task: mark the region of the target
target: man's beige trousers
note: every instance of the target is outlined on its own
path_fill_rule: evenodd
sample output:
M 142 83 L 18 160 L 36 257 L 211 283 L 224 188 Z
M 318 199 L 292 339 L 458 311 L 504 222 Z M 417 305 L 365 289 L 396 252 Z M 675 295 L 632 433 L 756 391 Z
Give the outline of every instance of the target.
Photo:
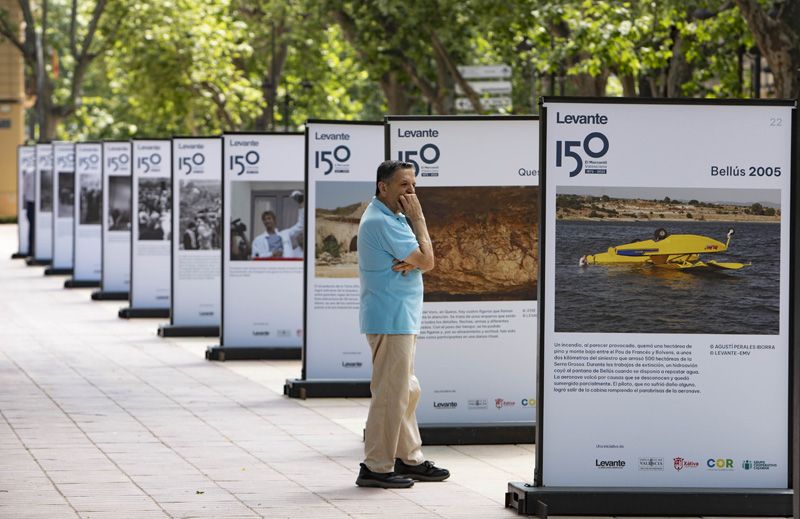
M 416 341 L 416 335 L 375 334 L 366 334 L 372 353 L 371 402 L 365 432 L 365 463 L 370 470 L 381 473 L 393 472 L 395 458 L 399 458 L 409 465 L 417 465 L 425 461 L 421 449 L 421 440 L 415 414 L 415 410 L 420 396 L 420 387 L 413 370 Z

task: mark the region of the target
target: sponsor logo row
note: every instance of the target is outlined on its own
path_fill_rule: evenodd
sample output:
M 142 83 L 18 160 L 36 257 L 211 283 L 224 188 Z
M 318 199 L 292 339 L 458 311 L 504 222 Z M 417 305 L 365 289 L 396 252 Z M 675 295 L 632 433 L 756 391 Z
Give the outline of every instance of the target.
M 702 468 L 712 471 L 756 470 L 767 470 L 778 467 L 776 463 L 771 463 L 764 460 L 757 460 L 747 459 L 739 461 L 729 458 L 709 458 L 702 462 L 696 460 L 675 456 L 672 460 L 672 468 L 679 472 Z M 664 457 L 638 457 L 638 471 L 664 471 L 666 466 Z M 625 469 L 631 467 L 627 459 L 605 459 L 595 458 L 595 468 L 605 470 L 609 469 L 614 470 Z
M 471 399 L 467 400 L 467 408 L 473 410 L 488 409 L 492 402 L 494 407 L 499 410 L 506 408 L 511 408 L 518 405 L 525 408 L 536 406 L 536 400 L 532 398 L 524 398 L 520 400 L 509 400 L 502 398 L 496 398 L 492 399 Z M 433 405 L 434 409 L 455 409 L 459 407 L 460 402 L 451 400 L 445 401 L 438 401 L 434 400 Z

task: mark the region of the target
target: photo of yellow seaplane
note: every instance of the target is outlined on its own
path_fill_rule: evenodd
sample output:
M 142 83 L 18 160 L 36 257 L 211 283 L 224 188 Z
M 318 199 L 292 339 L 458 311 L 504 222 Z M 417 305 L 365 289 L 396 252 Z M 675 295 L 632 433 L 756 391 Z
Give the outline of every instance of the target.
M 670 235 L 664 228 L 659 228 L 652 239 L 637 241 L 609 248 L 607 252 L 583 256 L 580 260 L 580 266 L 597 265 L 637 265 L 646 266 L 650 265 L 658 267 L 679 270 L 707 271 L 712 270 L 739 270 L 753 263 L 719 262 L 715 260 L 704 261 L 700 259 L 701 254 L 714 254 L 727 251 L 734 233 L 732 228 L 728 231 L 726 243 L 704 236 L 691 234 L 678 234 Z

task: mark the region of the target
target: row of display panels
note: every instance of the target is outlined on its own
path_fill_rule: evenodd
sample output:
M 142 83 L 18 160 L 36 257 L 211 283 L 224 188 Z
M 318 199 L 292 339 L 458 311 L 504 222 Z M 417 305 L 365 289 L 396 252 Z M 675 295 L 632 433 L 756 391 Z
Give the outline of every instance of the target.
M 222 306 L 242 318 L 233 325 L 223 315 L 224 330 L 245 329 L 263 345 L 267 337 L 304 344 L 304 379 L 369 379 L 369 352 L 358 328 L 357 224 L 374 190 L 374 167 L 387 156 L 412 162 L 418 170 L 417 189 L 437 252 L 437 269 L 426 274 L 423 330 L 418 341 L 417 372 L 425 391 L 418 411 L 421 423 L 532 421 L 536 400 L 535 344 L 539 349 L 538 483 L 545 485 L 787 488 L 789 480 L 790 320 L 794 104 L 784 103 L 634 103 L 552 98 L 544 101 L 541 123 L 531 118 L 387 118 L 386 125 L 312 121 L 307 125 L 303 170 L 279 159 L 289 148 L 303 149 L 299 137 L 252 134 L 172 141 L 171 171 L 173 258 L 187 257 L 187 265 L 171 264 L 173 321 L 182 283 L 224 272 L 223 282 L 197 282 L 196 287 L 226 286 Z M 302 299 L 304 321 L 295 328 L 270 318 Z M 191 317 L 212 317 L 216 308 L 190 289 Z M 156 231 L 143 238 L 141 228 L 129 243 L 170 240 Z M 296 278 L 302 276 L 299 258 L 305 257 L 304 292 Z

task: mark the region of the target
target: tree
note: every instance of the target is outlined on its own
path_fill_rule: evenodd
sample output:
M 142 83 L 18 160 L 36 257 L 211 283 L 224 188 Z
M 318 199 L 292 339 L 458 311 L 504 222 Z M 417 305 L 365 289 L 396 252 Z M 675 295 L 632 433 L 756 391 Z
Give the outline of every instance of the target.
M 108 0 L 85 1 L 72 0 L 67 7 L 66 2 L 19 0 L 24 22 L 24 32 L 18 31 L 6 10 L 0 10 L 0 34 L 20 51 L 26 66 L 26 89 L 28 94 L 36 97 L 35 109 L 40 141 L 55 139 L 58 124 L 66 118 L 74 114 L 81 104 L 85 77 L 92 63 L 111 47 L 115 40 L 122 17 L 110 20 L 103 16 L 107 8 Z M 117 3 L 122 0 L 110 0 Z
M 261 94 L 236 64 L 253 53 L 244 26 L 233 18 L 229 0 L 198 2 L 191 0 L 156 0 L 134 4 L 121 29 L 122 37 L 102 61 L 101 73 L 93 77 L 92 90 L 82 110 L 77 113 L 79 131 L 95 137 L 124 138 L 142 134 L 151 136 L 180 134 L 203 135 L 249 128 L 263 106 Z
M 768 12 L 762 7 L 762 3 L 757 0 L 734 0 L 756 41 L 761 54 L 765 57 L 774 76 L 776 96 L 782 98 L 797 98 L 800 93 L 800 3 L 793 1 L 777 1 L 773 3 L 773 8 Z
M 438 2 L 403 3 L 364 2 L 337 2 L 329 1 L 326 5 L 350 44 L 356 49 L 363 65 L 378 82 L 387 100 L 390 113 L 401 114 L 408 113 L 416 99 L 425 102 L 435 114 L 448 114 L 453 112 L 456 85 L 470 101 L 475 111 L 479 113 L 483 111 L 479 96 L 458 70 L 458 65 L 468 62 L 469 44 L 478 28 L 470 19 L 472 15 L 469 4 L 455 0 L 443 0 Z

